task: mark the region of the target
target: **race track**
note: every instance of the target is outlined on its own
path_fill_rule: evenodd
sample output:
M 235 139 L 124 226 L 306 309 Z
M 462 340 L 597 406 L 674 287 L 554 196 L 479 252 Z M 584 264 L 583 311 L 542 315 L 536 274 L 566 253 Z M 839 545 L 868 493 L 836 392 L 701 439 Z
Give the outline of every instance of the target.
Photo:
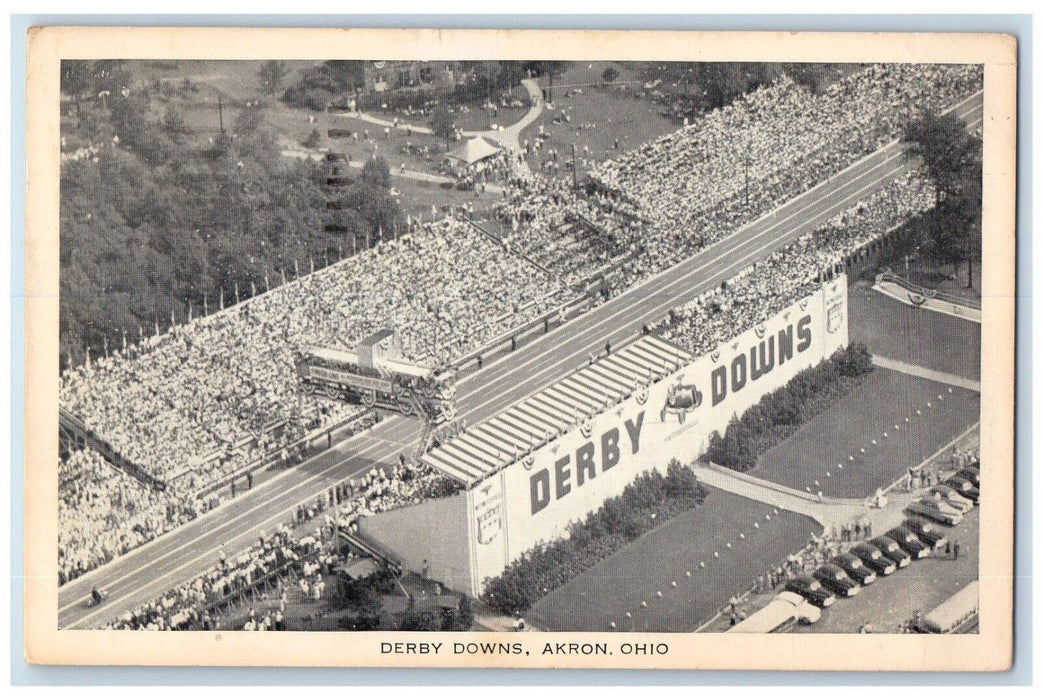
M 812 230 L 913 166 L 902 144 L 894 142 L 725 239 L 596 308 L 461 378 L 458 384 L 458 413 L 472 425 L 493 415 L 587 363 L 592 352 L 603 352 L 607 341 L 616 349 L 638 335 L 644 323 L 659 320 L 672 308 L 708 290 L 787 243 Z M 219 551 L 232 555 L 249 545 L 260 533 L 288 520 L 297 504 L 313 500 L 337 484 L 379 463 L 394 464 L 401 453 L 412 454 L 421 433 L 417 421 L 390 417 L 371 430 L 265 482 L 223 506 L 60 588 L 58 620 L 60 628 L 99 628 L 129 609 L 178 585 L 218 562 Z M 954 108 L 972 129 L 981 123 L 982 94 L 978 93 Z M 84 603 L 92 586 L 107 590 L 110 597 L 99 607 L 87 608 Z

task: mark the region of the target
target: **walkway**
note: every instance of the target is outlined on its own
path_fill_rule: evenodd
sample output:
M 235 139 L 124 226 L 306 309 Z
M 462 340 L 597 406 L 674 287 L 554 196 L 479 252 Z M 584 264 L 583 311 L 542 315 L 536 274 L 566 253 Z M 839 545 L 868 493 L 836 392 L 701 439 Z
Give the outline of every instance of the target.
M 873 356 L 873 363 L 878 366 L 912 376 L 915 376 L 933 381 L 955 386 L 980 393 L 981 389 L 980 383 L 957 375 L 930 369 L 885 357 L 879 356 Z
M 438 184 L 450 183 L 454 186 L 458 183 L 455 179 L 440 175 L 407 169 L 405 170 L 393 168 L 389 171 L 393 178 L 397 177 Z M 298 149 L 284 149 L 280 152 L 283 157 L 294 158 L 305 160 L 322 161 L 326 156 L 325 151 Z M 498 194 L 503 191 L 503 187 L 492 183 L 485 183 L 485 191 Z M 364 166 L 364 161 L 352 160 L 347 162 L 347 166 L 360 171 Z
M 494 141 L 511 152 L 520 151 L 520 133 L 541 116 L 544 106 L 541 89 L 535 79 L 529 78 L 520 81 L 530 96 L 530 108 L 523 117 L 513 124 L 496 130 L 470 131 L 462 132 L 465 138 L 484 137 Z M 434 132 L 428 127 L 408 124 L 401 121 L 397 122 L 357 111 L 338 115 L 358 119 L 378 126 L 394 128 L 402 130 L 410 129 L 414 133 L 430 135 Z M 523 160 L 517 167 L 527 173 L 530 166 Z
M 544 108 L 542 93 L 535 79 L 528 78 L 520 82 L 526 88 L 530 99 L 530 107 L 527 113 L 519 120 L 513 124 L 497 130 L 475 131 L 465 131 L 464 135 L 468 137 L 485 137 L 496 141 L 509 150 L 515 151 L 520 150 L 520 133 L 540 116 Z
M 724 467 L 698 462 L 692 469 L 701 483 L 779 508 L 813 518 L 825 527 L 849 522 L 866 514 L 868 510 L 866 504 L 861 499 L 844 499 L 818 498 L 775 483 Z
M 981 310 L 948 301 L 944 301 L 936 298 L 928 298 L 921 304 L 914 304 L 910 298 L 910 292 L 899 285 L 892 282 L 882 281 L 873 286 L 873 289 L 909 306 L 915 306 L 936 312 L 972 321 L 981 324 Z

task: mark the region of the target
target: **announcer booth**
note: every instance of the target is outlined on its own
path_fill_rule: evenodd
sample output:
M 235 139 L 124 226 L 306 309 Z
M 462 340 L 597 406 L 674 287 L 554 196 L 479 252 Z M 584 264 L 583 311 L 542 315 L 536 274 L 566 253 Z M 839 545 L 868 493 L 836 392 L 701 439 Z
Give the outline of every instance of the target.
M 711 433 L 725 430 L 728 422 L 802 370 L 817 364 L 847 343 L 846 278 L 840 277 L 701 357 L 649 334 L 581 369 L 492 418 L 472 426 L 422 457 L 426 464 L 459 482 L 464 488 L 454 495 L 360 519 L 359 532 L 393 553 L 407 569 L 418 571 L 426 564 L 431 577 L 456 590 L 479 596 L 487 581 L 536 544 L 567 535 L 568 525 L 600 507 L 605 500 L 618 494 L 639 475 L 655 468 L 664 471 L 672 458 L 689 464 L 705 452 Z

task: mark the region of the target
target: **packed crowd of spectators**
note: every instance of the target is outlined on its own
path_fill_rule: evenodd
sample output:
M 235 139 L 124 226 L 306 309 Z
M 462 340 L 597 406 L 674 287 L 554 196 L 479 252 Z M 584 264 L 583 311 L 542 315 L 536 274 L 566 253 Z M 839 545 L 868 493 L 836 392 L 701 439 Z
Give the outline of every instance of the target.
M 511 231 L 506 238 L 510 245 L 553 273 L 569 285 L 580 283 L 604 267 L 614 258 L 632 250 L 631 242 L 637 239 L 637 226 L 643 222 L 636 212 L 624 199 L 607 192 L 580 193 L 575 190 L 571 179 L 518 174 L 511 178 L 503 200 L 495 206 L 496 217 Z
M 191 581 L 124 613 L 108 625 L 107 629 L 156 631 L 214 629 L 218 627 L 220 607 L 232 604 L 241 596 L 266 583 L 272 587 L 312 575 L 320 569 L 328 573 L 339 560 L 324 541 L 322 531 L 297 538 L 286 524 L 272 534 L 259 536 L 257 544 L 232 559 L 221 553 L 219 563 Z
M 655 327 L 654 332 L 685 347 L 698 356 L 710 351 L 735 335 L 737 331 L 754 327 L 770 318 L 790 304 L 814 292 L 820 284 L 822 274 L 868 243 L 880 237 L 912 216 L 928 210 L 934 205 L 935 194 L 930 184 L 917 171 L 905 174 L 852 207 L 839 214 L 821 227 L 752 266 L 707 297 L 698 298 L 677 309 Z
M 211 458 L 252 439 L 260 449 L 271 426 L 296 418 L 299 399 L 309 414 L 321 413 L 332 423 L 359 409 L 347 405 L 332 409 L 320 397 L 300 397 L 294 369 L 295 354 L 308 345 L 350 348 L 365 336 L 388 325 L 399 329 L 408 358 L 441 365 L 559 304 L 562 290 L 550 277 L 456 219 L 446 219 L 417 232 L 277 288 L 222 313 L 196 319 L 131 348 L 66 371 L 61 381 L 61 403 L 123 456 L 164 482 L 188 471 L 197 471 L 197 485 L 228 472 L 236 459 L 214 462 Z
M 356 529 L 355 522 L 360 517 L 418 503 L 427 498 L 445 497 L 459 489 L 456 484 L 428 467 L 404 462 L 392 468 L 374 468 L 364 475 L 339 486 L 311 504 L 299 506 L 290 522 L 281 526 L 271 535 L 260 535 L 256 544 L 238 556 L 230 557 L 220 552 L 219 563 L 191 581 L 124 613 L 109 624 L 108 629 L 179 630 L 194 629 L 217 629 L 220 624 L 219 609 L 238 603 L 244 595 L 262 586 L 279 590 L 298 584 L 306 597 L 315 595 L 316 587 L 346 556 L 335 551 L 334 529 L 337 524 Z M 248 616 L 247 629 L 276 629 L 262 617 Z
M 642 254 L 630 275 L 620 282 L 625 287 L 646 273 L 658 271 L 735 231 L 740 226 L 815 185 L 899 136 L 905 124 L 925 107 L 947 108 L 983 87 L 981 66 L 939 66 L 891 64 L 871 66 L 833 84 L 820 96 L 786 78 L 751 93 L 728 106 L 705 115 L 687 127 L 595 167 L 591 176 L 601 185 L 636 202 L 652 223 L 642 229 Z
M 591 186 L 576 191 L 570 179 L 513 173 L 496 214 L 511 234 L 501 246 L 453 215 L 235 306 L 62 372 L 60 403 L 122 456 L 159 481 L 176 485 L 161 497 L 79 452 L 61 466 L 62 472 L 81 476 L 62 480 L 63 528 L 60 568 L 67 580 L 195 516 L 191 495 L 300 436 L 302 431 L 338 424 L 362 409 L 300 394 L 293 361 L 307 344 L 350 349 L 363 337 L 389 325 L 399 330 L 407 359 L 440 367 L 559 306 L 573 291 L 615 260 L 626 257 L 609 290 L 615 292 L 675 263 L 816 184 L 897 137 L 908 119 L 925 107 L 946 108 L 983 87 L 981 66 L 892 64 L 866 67 L 817 94 L 784 78 L 700 118 L 684 128 L 593 168 Z M 657 330 L 701 355 L 739 328 L 749 328 L 815 288 L 821 270 L 934 202 L 933 193 L 920 177 L 909 174 L 731 282 L 716 295 L 678 309 Z M 407 472 L 369 476 L 362 499 L 337 516 L 350 523 L 359 514 L 378 511 L 443 488 L 436 475 Z
M 205 501 L 189 501 L 148 488 L 136 479 L 111 466 L 101 454 L 89 448 L 74 450 L 59 462 L 58 556 L 59 586 L 192 519 L 209 509 L 212 504 Z
M 350 497 L 342 501 L 337 511 L 336 518 L 339 524 L 354 529 L 356 521 L 362 517 L 418 503 L 428 499 L 444 497 L 453 494 L 461 488 L 458 484 L 434 469 L 422 463 L 410 463 L 404 461 L 392 468 L 375 467 L 358 479 L 353 479 L 348 485 Z

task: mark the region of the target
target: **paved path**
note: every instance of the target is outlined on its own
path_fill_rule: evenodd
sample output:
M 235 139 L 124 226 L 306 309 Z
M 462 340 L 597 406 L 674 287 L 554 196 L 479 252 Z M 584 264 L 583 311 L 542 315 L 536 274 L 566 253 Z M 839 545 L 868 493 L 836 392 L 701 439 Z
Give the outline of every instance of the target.
M 969 379 L 953 374 L 939 371 L 881 356 L 873 356 L 873 363 L 878 366 L 905 374 L 959 387 L 980 393 L 981 389 L 980 382 Z
M 910 300 L 908 291 L 900 286 L 891 282 L 881 282 L 874 285 L 873 289 L 894 299 L 904 304 L 972 321 L 981 324 L 981 310 L 972 308 L 964 305 L 942 300 L 935 298 L 929 298 L 922 304 L 915 304 Z
M 820 501 L 816 496 L 809 495 L 764 479 L 745 474 L 723 467 L 699 464 L 692 467 L 699 481 L 707 485 L 786 510 L 813 518 L 825 527 L 834 524 L 846 523 L 865 514 L 868 509 L 864 502 L 858 499 L 832 499 L 826 498 Z
M 538 119 L 544 109 L 541 89 L 535 79 L 528 78 L 521 81 L 522 86 L 527 90 L 530 98 L 530 108 L 517 122 L 497 130 L 463 131 L 464 137 L 485 137 L 498 143 L 511 152 L 520 150 L 520 132 Z M 427 127 L 392 121 L 361 112 L 349 112 L 338 116 L 354 118 L 383 127 L 389 127 L 403 130 L 410 129 L 416 133 L 431 135 L 433 131 Z M 523 161 L 516 167 L 526 172 L 530 172 L 527 162 Z
M 885 185 L 912 166 L 903 146 L 896 141 L 704 250 L 497 360 L 486 362 L 483 369 L 462 375 L 458 381 L 458 414 L 471 425 L 492 416 L 573 371 L 609 342 L 618 349 L 640 335 L 644 323 L 661 319 L 668 310 L 714 288 L 744 268 L 814 229 Z M 393 464 L 406 445 L 415 445 L 422 431 L 418 421 L 392 416 L 368 431 L 254 488 L 226 506 L 187 524 L 60 588 L 58 622 L 60 628 L 98 627 L 141 602 L 163 593 L 216 563 L 221 549 L 232 555 L 256 539 L 257 533 L 287 520 L 297 504 L 313 500 L 333 486 L 380 463 Z M 956 110 L 973 128 L 981 122 L 981 94 L 962 103 Z M 88 610 L 83 603 L 94 584 L 110 593 L 108 601 Z
M 530 100 L 530 107 L 526 114 L 515 123 L 497 130 L 475 131 L 465 131 L 464 135 L 470 137 L 476 136 L 489 138 L 496 141 L 509 150 L 515 151 L 520 150 L 520 133 L 540 116 L 545 106 L 542 97 L 542 93 L 535 79 L 525 79 L 520 82 L 527 90 Z
M 390 173 L 393 178 L 402 178 L 438 184 L 448 183 L 455 186 L 457 181 L 455 179 L 440 175 L 407 169 L 391 168 Z M 298 149 L 285 149 L 280 152 L 283 157 L 294 158 L 305 160 L 322 161 L 325 157 L 325 151 Z M 503 187 L 492 183 L 485 183 L 485 191 L 499 194 L 503 191 Z M 365 166 L 364 161 L 350 160 L 346 164 L 353 169 L 360 170 Z

